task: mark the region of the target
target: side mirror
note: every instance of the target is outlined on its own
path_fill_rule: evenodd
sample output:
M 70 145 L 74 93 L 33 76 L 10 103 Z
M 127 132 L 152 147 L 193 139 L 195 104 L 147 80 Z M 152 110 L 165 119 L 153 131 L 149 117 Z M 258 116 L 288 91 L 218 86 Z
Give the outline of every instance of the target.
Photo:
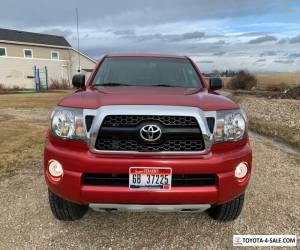
M 85 85 L 85 75 L 81 74 L 77 74 L 73 76 L 72 80 L 72 84 L 75 88 L 82 89 Z
M 209 88 L 212 90 L 217 90 L 222 88 L 223 86 L 223 82 L 221 78 L 210 78 L 209 81 Z

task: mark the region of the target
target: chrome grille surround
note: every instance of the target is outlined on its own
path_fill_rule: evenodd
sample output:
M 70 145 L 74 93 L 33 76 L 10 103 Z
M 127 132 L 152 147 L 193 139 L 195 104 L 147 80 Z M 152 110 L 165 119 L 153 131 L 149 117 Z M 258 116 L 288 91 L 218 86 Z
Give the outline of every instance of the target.
M 128 154 L 171 155 L 194 155 L 205 154 L 209 152 L 211 148 L 213 141 L 213 133 L 211 133 L 207 124 L 206 117 L 212 117 L 216 118 L 216 111 L 204 111 L 196 107 L 178 106 L 154 105 L 106 105 L 108 106 L 103 106 L 95 110 L 89 109 L 84 109 L 84 117 L 87 115 L 91 115 L 95 117 L 93 120 L 92 126 L 87 134 L 87 142 L 89 146 L 91 152 L 95 153 L 108 154 Z M 95 147 L 96 142 L 100 128 L 104 119 L 107 115 L 140 115 L 183 116 L 191 116 L 195 117 L 201 130 L 205 146 L 203 151 L 188 151 L 180 152 L 182 151 L 170 152 L 166 151 L 160 152 L 150 152 L 128 151 L 115 151 L 97 150 Z

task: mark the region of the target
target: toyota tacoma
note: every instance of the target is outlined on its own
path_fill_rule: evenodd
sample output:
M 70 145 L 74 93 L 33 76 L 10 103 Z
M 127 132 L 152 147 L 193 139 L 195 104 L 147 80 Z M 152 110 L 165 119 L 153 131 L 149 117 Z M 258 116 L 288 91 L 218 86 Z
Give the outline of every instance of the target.
M 50 207 L 53 214 L 58 220 L 73 220 L 81 218 L 87 211 L 89 207 L 98 210 L 181 212 L 198 212 L 206 210 L 213 219 L 224 221 L 236 219 L 240 214 L 243 206 L 246 187 L 250 179 L 252 158 L 252 153 L 247 132 L 247 120 L 245 115 L 236 103 L 214 91 L 222 87 L 222 80 L 218 78 L 205 79 L 196 65 L 190 58 L 182 56 L 139 54 L 117 54 L 104 56 L 86 81 L 83 74 L 74 75 L 72 82 L 78 91 L 62 99 L 52 112 L 49 131 L 46 137 L 44 153 L 44 171 L 48 189 Z

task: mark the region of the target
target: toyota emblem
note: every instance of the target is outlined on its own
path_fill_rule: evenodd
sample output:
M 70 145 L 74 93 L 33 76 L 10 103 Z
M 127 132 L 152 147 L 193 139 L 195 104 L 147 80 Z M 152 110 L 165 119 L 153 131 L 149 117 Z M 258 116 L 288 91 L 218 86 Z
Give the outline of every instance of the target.
M 151 124 L 152 125 L 147 125 L 143 126 L 140 130 L 140 135 L 142 139 L 148 142 L 154 142 L 158 140 L 161 137 L 162 133 L 161 128 L 157 125 Z

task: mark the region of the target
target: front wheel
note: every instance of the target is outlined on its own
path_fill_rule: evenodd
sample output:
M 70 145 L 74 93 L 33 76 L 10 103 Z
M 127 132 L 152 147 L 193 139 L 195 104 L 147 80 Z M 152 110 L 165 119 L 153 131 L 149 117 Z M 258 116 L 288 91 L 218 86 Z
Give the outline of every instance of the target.
M 210 217 L 216 220 L 223 221 L 228 221 L 235 220 L 240 214 L 242 210 L 244 202 L 244 194 L 241 195 L 233 200 L 223 204 L 219 205 L 212 206 L 208 211 L 208 213 Z
M 64 221 L 73 221 L 82 218 L 87 211 L 89 206 L 85 205 L 80 205 L 63 199 L 52 192 L 48 189 L 48 192 L 49 202 L 52 213 L 56 219 Z

